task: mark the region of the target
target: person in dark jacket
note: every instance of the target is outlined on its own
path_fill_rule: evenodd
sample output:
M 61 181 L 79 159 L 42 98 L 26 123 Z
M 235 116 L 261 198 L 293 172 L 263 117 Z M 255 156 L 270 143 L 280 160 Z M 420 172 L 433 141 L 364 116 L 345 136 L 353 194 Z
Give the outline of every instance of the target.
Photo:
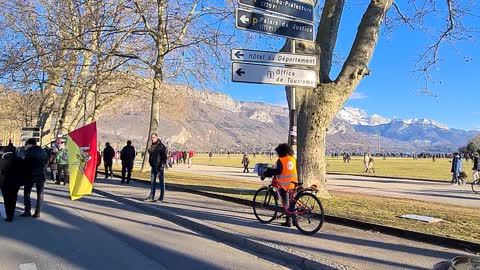
M 111 147 L 109 142 L 107 142 L 103 151 L 103 157 L 105 169 L 105 179 L 108 179 L 109 176 L 113 177 L 113 168 L 112 170 L 113 163 L 113 159 L 115 156 L 115 150 Z
M 154 132 L 151 136 L 152 145 L 148 149 L 149 159 L 149 163 L 151 167 L 151 191 L 149 196 L 144 200 L 146 201 L 153 202 L 155 197 L 156 183 L 156 179 L 158 175 L 160 187 L 160 195 L 159 200 L 163 202 L 165 190 L 164 173 L 164 166 L 166 163 L 167 156 L 166 148 L 164 144 L 158 139 L 158 135 Z
M 48 155 L 46 151 L 39 146 L 37 146 L 37 141 L 34 139 L 28 139 L 25 144 L 26 153 L 25 154 L 25 160 L 26 166 L 29 171 L 29 179 L 26 179 L 24 190 L 24 200 L 25 208 L 24 213 L 20 216 L 27 217 L 33 216 L 32 217 L 36 218 L 40 217 L 41 208 L 43 204 L 44 192 L 44 186 L 46 178 L 46 167 L 48 160 Z M 30 197 L 32 189 L 35 184 L 36 189 L 37 199 L 35 212 L 31 216 L 31 201 Z
M 474 153 L 473 156 L 473 164 L 472 171 L 473 181 L 480 179 L 480 170 L 479 155 L 478 153 Z
M 131 145 L 132 143 L 129 139 L 126 146 L 122 149 L 120 153 L 120 157 L 122 162 L 122 176 L 121 183 L 124 184 L 126 179 L 126 183 L 129 184 L 131 179 L 131 174 L 134 164 L 134 160 L 136 155 L 135 148 Z
M 0 187 L 2 191 L 6 216 L 5 222 L 12 222 L 14 217 L 18 193 L 19 189 L 23 184 L 26 177 L 25 172 L 26 172 L 25 167 L 24 161 L 16 155 L 15 147 L 12 146 L 8 148 L 8 152 L 4 150 L 4 154 L 0 156 Z

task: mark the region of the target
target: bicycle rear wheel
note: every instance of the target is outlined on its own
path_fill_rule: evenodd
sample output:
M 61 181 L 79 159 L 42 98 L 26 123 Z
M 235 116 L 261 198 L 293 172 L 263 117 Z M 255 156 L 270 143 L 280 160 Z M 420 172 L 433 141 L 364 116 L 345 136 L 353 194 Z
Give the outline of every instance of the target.
M 477 180 L 473 182 L 472 185 L 472 189 L 475 193 L 480 194 L 480 180 Z
M 299 231 L 306 235 L 310 235 L 314 234 L 319 231 L 323 224 L 324 220 L 324 210 L 322 205 L 320 201 L 314 194 L 306 192 L 302 192 L 296 196 L 295 201 L 296 222 L 293 223 Z
M 269 223 L 273 221 L 277 217 L 278 207 L 278 201 L 277 197 L 272 188 L 268 187 L 262 187 L 255 193 L 253 201 L 253 211 L 256 218 L 262 223 Z

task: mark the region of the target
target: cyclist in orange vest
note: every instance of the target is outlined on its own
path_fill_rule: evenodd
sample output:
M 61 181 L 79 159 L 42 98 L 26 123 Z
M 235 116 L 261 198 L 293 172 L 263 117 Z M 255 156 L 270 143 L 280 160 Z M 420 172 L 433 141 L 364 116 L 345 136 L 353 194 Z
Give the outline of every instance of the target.
M 284 204 L 288 205 L 289 201 L 288 194 L 287 190 L 295 189 L 295 185 L 291 182 L 298 182 L 298 178 L 296 166 L 296 160 L 293 156 L 294 152 L 292 148 L 289 144 L 284 143 L 278 145 L 275 150 L 279 157 L 274 168 L 270 168 L 265 171 L 262 177 L 269 177 L 276 176 L 275 185 L 283 187 L 285 189 L 279 188 Z M 286 215 L 286 222 L 282 223 L 281 226 L 292 227 L 292 219 L 290 215 Z M 288 206 L 289 211 L 294 211 L 294 205 Z M 293 222 L 297 222 L 295 216 L 293 216 Z

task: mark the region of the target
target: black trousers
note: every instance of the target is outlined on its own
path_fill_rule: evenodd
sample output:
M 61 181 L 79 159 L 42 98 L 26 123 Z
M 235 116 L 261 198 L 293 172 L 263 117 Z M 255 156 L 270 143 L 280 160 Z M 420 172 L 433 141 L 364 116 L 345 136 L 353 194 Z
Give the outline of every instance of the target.
M 126 179 L 126 181 L 127 185 L 129 183 L 131 179 L 131 175 L 133 167 L 133 162 L 127 162 L 123 163 L 122 161 L 122 177 L 121 182 L 124 183 Z
M 64 184 L 68 183 L 69 181 L 69 176 L 68 165 L 66 164 L 58 164 L 58 172 L 57 176 L 56 183 L 60 183 L 60 180 L 63 179 Z M 61 177 L 62 175 L 62 179 Z
M 35 212 L 40 214 L 43 203 L 44 197 L 44 190 L 45 178 L 40 178 L 42 179 L 38 179 L 34 182 L 28 183 L 24 186 L 24 198 L 25 212 L 31 212 L 31 197 L 30 199 L 32 189 L 35 184 L 35 188 L 36 186 L 37 199 Z
M 2 189 L 2 193 L 4 200 L 5 211 L 6 213 L 7 218 L 13 218 L 14 216 L 16 205 L 18 193 L 20 187 L 15 185 L 7 185 L 6 183 Z
M 113 176 L 113 172 L 112 168 L 113 164 L 113 161 L 104 161 L 105 173 L 105 178 L 108 178 L 109 176 Z

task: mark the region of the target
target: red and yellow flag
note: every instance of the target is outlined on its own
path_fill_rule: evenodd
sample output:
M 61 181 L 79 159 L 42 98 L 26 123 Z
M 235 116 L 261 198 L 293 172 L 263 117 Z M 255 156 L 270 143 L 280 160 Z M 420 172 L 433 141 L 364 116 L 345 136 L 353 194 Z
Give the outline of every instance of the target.
M 69 133 L 67 137 L 67 143 L 68 163 L 70 174 L 69 180 L 70 182 L 69 186 L 71 198 L 73 200 L 79 199 L 84 195 L 91 194 L 95 177 L 97 158 L 97 137 L 96 122 L 92 123 L 80 128 Z

